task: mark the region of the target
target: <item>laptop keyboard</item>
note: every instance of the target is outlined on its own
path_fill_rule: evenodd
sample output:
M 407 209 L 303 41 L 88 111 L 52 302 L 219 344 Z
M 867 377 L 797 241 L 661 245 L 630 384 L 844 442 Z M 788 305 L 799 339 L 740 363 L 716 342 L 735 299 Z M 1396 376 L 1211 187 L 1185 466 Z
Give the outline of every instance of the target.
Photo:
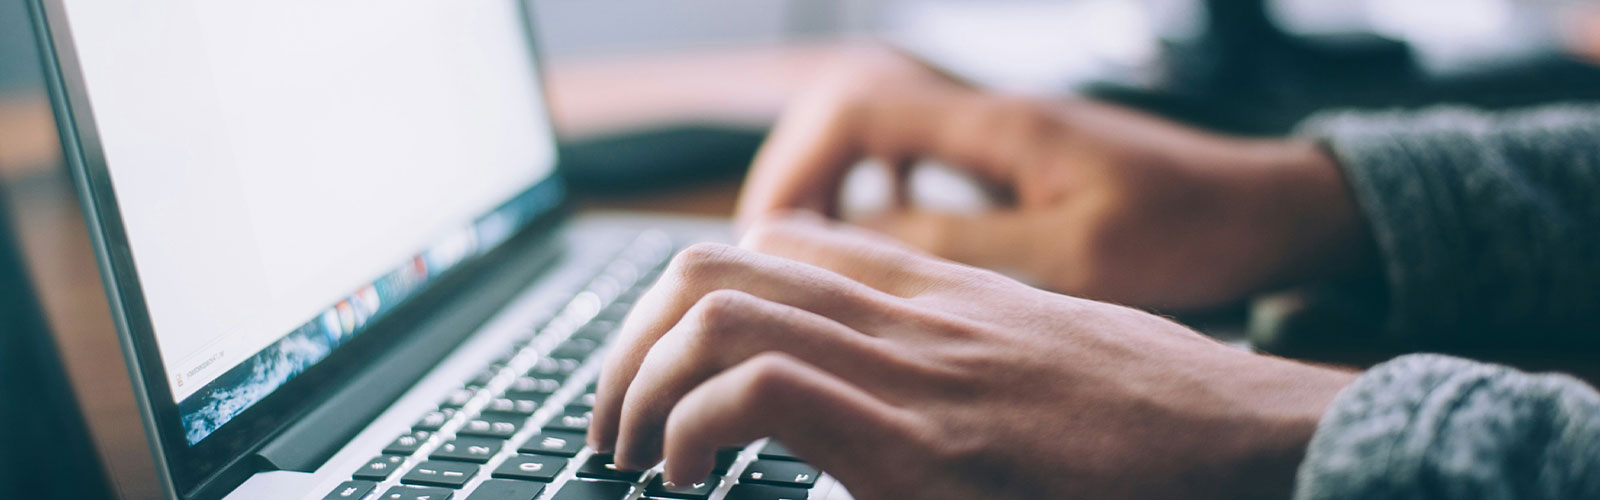
M 637 499 L 720 500 L 806 500 L 820 473 L 774 441 L 719 451 L 712 477 L 688 486 L 664 482 L 658 470 L 635 472 L 616 470 L 609 454 L 597 454 L 584 445 L 595 399 L 595 380 L 603 346 L 641 293 L 655 281 L 674 249 L 666 235 L 653 232 L 641 235 L 550 320 L 443 399 L 436 409 L 419 416 L 412 428 L 395 439 L 324 498 L 342 500 L 612 500 Z

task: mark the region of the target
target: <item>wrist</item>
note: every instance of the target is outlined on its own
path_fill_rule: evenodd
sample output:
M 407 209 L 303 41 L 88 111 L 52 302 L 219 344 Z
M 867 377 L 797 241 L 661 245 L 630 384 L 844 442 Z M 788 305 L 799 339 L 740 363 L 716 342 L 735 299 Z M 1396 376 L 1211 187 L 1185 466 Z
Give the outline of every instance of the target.
M 1237 393 L 1248 397 L 1249 401 L 1240 403 L 1248 415 L 1236 423 L 1235 446 L 1216 474 L 1225 479 L 1222 498 L 1288 498 L 1292 496 L 1297 472 L 1320 421 L 1339 392 L 1359 377 L 1357 373 L 1262 356 L 1257 358 L 1267 365 L 1247 368 L 1252 375 L 1240 380 Z
M 1348 275 L 1374 265 L 1377 252 L 1370 230 L 1338 163 L 1320 144 L 1310 140 L 1289 139 L 1263 143 L 1262 162 L 1254 189 L 1256 202 L 1252 209 L 1258 213 L 1272 248 L 1263 278 L 1262 289 L 1276 288 Z

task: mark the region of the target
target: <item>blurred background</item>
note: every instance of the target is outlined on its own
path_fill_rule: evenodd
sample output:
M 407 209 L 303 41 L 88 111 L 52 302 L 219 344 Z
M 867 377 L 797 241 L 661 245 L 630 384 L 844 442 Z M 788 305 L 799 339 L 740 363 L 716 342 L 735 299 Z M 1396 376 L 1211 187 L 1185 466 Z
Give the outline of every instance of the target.
M 1592 97 L 1597 91 L 1593 61 L 1600 58 L 1597 6 L 1582 0 L 666 0 L 644 2 L 621 0 L 533 0 L 559 121 L 568 139 L 588 139 L 620 132 L 654 131 L 688 124 L 729 126 L 759 132 L 807 74 L 854 40 L 884 39 L 986 87 L 1033 94 L 1085 93 L 1129 103 L 1211 127 L 1246 133 L 1280 133 L 1311 111 L 1334 106 L 1410 106 L 1444 100 L 1497 108 L 1547 100 Z M 44 165 L 52 152 L 42 124 L 41 79 L 23 0 L 3 0 L 0 9 L 0 116 L 5 117 L 0 164 Z M 707 142 L 688 149 L 742 150 L 729 143 L 760 137 L 688 135 L 671 136 Z
M 567 174 L 582 191 L 585 206 L 723 215 L 730 213 L 741 174 L 782 106 L 821 68 L 873 41 L 889 42 L 984 87 L 1036 95 L 1087 95 L 1140 107 L 1182 121 L 1241 134 L 1281 134 L 1316 110 L 1345 107 L 1412 107 L 1447 101 L 1498 109 L 1550 101 L 1600 98 L 1600 3 L 1576 0 L 532 0 Z M 0 0 L 0 191 L 9 194 L 35 282 L 103 455 L 125 496 L 140 499 L 156 492 L 146 453 L 83 222 L 64 170 L 25 0 Z

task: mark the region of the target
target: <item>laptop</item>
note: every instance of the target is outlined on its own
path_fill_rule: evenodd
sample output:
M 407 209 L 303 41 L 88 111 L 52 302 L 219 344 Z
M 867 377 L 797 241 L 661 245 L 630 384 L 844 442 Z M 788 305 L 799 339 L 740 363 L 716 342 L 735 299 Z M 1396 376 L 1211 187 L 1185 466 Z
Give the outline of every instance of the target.
M 570 211 L 541 82 L 528 6 L 513 0 L 443 1 L 116 2 L 96 0 L 32 0 L 65 153 L 80 192 L 165 496 L 174 499 L 508 499 L 609 500 L 653 498 L 757 500 L 847 498 L 849 493 L 775 443 L 760 441 L 720 453 L 716 477 L 691 485 L 664 485 L 657 471 L 627 474 L 583 446 L 600 356 L 622 316 L 676 250 L 689 242 L 727 239 L 727 221 L 624 215 L 574 217 Z
M 8 434 L 0 448 L 0 498 L 62 498 L 85 499 L 109 498 L 110 491 L 98 459 L 88 438 L 88 429 L 77 405 L 56 345 L 34 292 L 20 248 L 14 242 L 11 214 L 2 189 L 0 189 L 0 425 Z

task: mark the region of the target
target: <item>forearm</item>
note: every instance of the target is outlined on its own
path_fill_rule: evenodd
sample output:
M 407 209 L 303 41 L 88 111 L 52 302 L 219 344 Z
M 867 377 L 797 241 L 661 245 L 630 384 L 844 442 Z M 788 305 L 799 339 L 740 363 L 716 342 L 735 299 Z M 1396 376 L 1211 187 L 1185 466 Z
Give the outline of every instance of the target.
M 1549 350 L 1550 346 L 1596 345 L 1600 318 L 1591 311 L 1600 298 L 1600 190 L 1600 107 L 1559 106 L 1520 112 L 1496 114 L 1446 107 L 1414 113 L 1343 113 L 1320 116 L 1302 127 L 1302 134 L 1320 140 L 1341 165 L 1345 178 L 1376 242 L 1390 294 L 1389 326 L 1403 345 L 1415 348 L 1516 346 Z
M 1600 396 L 1580 381 L 1561 375 L 1530 375 L 1505 368 L 1435 355 L 1416 355 L 1399 358 L 1372 369 L 1340 393 L 1320 423 L 1298 475 L 1296 500 L 1368 499 L 1600 499 Z

